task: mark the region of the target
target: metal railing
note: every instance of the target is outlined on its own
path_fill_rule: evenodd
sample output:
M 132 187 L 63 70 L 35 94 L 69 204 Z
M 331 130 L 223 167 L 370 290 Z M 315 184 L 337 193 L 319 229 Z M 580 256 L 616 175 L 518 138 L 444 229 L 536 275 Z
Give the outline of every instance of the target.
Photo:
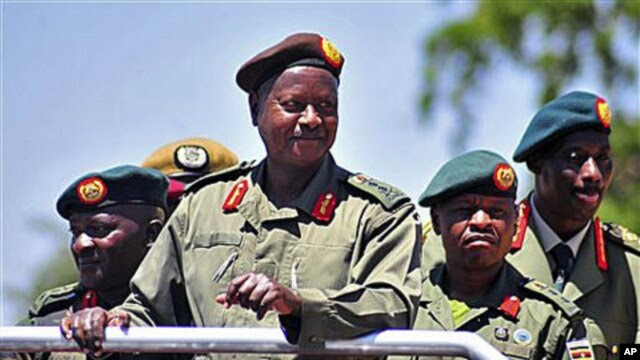
M 109 352 L 204 353 L 208 352 L 225 353 L 293 353 L 309 355 L 419 355 L 460 356 L 475 360 L 507 360 L 503 355 L 477 335 L 469 332 L 424 331 L 420 330 L 388 330 L 349 340 L 330 340 L 317 347 L 311 348 L 302 348 L 288 343 L 281 330 L 260 328 L 236 328 L 134 327 L 124 330 L 110 326 L 106 331 L 106 338 L 102 348 Z M 57 327 L 0 327 L 0 351 L 30 352 L 59 351 L 80 351 L 75 342 L 65 340 Z

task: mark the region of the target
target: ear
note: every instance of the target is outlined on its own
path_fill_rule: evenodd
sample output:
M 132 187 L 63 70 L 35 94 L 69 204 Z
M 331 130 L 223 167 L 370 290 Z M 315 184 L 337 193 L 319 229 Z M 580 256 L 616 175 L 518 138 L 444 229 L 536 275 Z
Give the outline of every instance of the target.
M 145 245 L 148 249 L 152 246 L 156 239 L 163 226 L 163 222 L 157 219 L 153 219 L 148 223 L 145 236 Z
M 435 205 L 431 207 L 430 212 L 431 219 L 434 232 L 438 235 L 441 235 L 441 231 L 439 221 L 439 217 L 437 213 L 437 209 Z
M 251 92 L 249 96 L 249 103 L 252 120 L 252 125 L 257 127 L 258 123 L 259 110 L 259 98 L 256 92 Z

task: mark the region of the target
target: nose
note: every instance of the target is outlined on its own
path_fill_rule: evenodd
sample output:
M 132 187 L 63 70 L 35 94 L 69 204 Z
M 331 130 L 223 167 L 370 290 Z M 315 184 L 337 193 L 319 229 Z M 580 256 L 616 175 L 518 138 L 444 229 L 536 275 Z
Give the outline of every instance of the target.
M 322 123 L 322 120 L 314 106 L 312 104 L 308 104 L 305 109 L 301 115 L 299 119 L 299 124 L 308 126 L 310 129 L 314 129 Z
M 580 176 L 583 180 L 595 182 L 598 182 L 602 180 L 602 174 L 600 170 L 596 161 L 590 156 L 582 165 L 580 169 Z
M 95 245 L 91 237 L 84 233 L 81 233 L 80 235 L 76 237 L 72 245 L 72 250 L 75 254 L 79 255 L 83 252 L 89 249 L 94 249 Z
M 469 223 L 471 228 L 477 230 L 481 230 L 486 228 L 491 225 L 491 217 L 488 213 L 481 209 L 478 209 L 471 217 Z

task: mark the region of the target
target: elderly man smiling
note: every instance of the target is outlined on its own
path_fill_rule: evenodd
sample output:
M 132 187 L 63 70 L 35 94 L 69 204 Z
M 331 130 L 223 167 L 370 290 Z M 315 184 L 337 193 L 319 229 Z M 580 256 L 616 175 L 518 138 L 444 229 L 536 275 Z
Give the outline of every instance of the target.
M 132 294 L 123 305 L 111 311 L 79 312 L 65 321 L 63 330 L 88 349 L 99 350 L 104 324 L 227 326 L 236 327 L 282 327 L 289 341 L 305 346 L 319 347 L 327 339 L 354 337 L 383 328 L 408 328 L 413 323 L 420 291 L 420 227 L 415 207 L 407 196 L 395 188 L 362 174 L 354 174 L 338 166 L 329 152 L 335 140 L 338 123 L 338 82 L 345 58 L 328 40 L 316 34 L 295 34 L 255 56 L 242 66 L 237 75 L 237 84 L 248 93 L 252 119 L 265 145 L 267 157 L 260 163 L 244 163 L 200 180 L 192 185 L 132 282 Z

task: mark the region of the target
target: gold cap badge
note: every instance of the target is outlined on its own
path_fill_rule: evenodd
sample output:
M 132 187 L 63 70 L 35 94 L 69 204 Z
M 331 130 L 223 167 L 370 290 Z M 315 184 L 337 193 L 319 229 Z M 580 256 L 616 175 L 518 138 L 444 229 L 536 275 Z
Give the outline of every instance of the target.
M 611 119 L 611 112 L 607 102 L 603 99 L 599 97 L 596 101 L 596 112 L 599 119 L 602 124 L 605 128 L 609 128 L 610 127 Z
M 496 166 L 494 170 L 493 179 L 495 185 L 499 190 L 504 191 L 508 191 L 513 185 L 515 181 L 515 174 L 511 166 L 505 163 L 501 163 Z
M 107 193 L 107 189 L 106 185 L 102 179 L 98 177 L 92 177 L 87 179 L 86 179 L 79 183 L 76 189 L 76 193 L 81 202 L 85 204 L 90 205 L 97 204 L 103 200 Z
M 342 58 L 341 54 L 337 48 L 326 38 L 321 38 L 321 46 L 322 50 L 325 60 L 331 64 L 335 68 L 339 68 L 342 64 Z

